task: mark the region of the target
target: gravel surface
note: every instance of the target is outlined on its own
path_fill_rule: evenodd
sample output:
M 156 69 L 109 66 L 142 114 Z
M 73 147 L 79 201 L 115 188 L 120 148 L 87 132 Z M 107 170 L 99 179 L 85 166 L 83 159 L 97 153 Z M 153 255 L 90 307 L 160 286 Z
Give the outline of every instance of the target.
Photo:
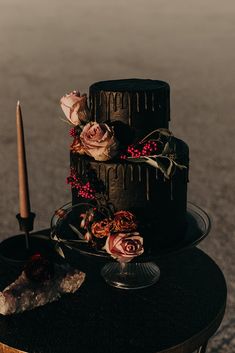
M 65 182 L 69 169 L 69 147 L 68 126 L 59 119 L 63 117 L 59 104 L 59 98 L 65 93 L 77 88 L 86 93 L 90 84 L 98 80 L 135 77 L 163 79 L 171 84 L 171 128 L 177 136 L 185 140 L 190 145 L 191 159 L 189 193 L 188 198 L 206 210 L 212 218 L 212 230 L 210 236 L 200 245 L 219 265 L 225 274 L 229 291 L 227 311 L 223 324 L 207 350 L 211 353 L 235 352 L 235 336 L 234 332 L 235 314 L 235 263 L 234 259 L 235 231 L 234 203 L 235 199 L 235 167 L 234 140 L 235 131 L 234 112 L 235 90 L 235 52 L 234 48 L 235 34 L 235 0 L 206 0 L 177 0 L 173 2 L 169 0 L 132 0 L 128 1 L 88 0 L 84 2 L 55 0 L 35 2 L 24 0 L 0 0 L 0 46 L 1 50 L 0 63 L 0 139 L 1 191 L 0 211 L 1 221 L 0 236 L 1 240 L 19 231 L 15 216 L 18 211 L 18 198 L 15 121 L 15 108 L 17 100 L 21 100 L 25 129 L 32 210 L 37 213 L 35 229 L 46 228 L 55 209 L 70 200 L 70 191 Z

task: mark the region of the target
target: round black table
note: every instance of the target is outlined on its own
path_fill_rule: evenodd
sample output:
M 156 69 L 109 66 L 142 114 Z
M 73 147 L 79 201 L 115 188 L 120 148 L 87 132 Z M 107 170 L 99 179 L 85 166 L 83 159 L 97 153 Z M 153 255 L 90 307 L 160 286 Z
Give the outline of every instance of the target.
M 91 259 L 80 257 L 80 268 L 87 271 L 86 280 L 80 289 L 74 294 L 64 296 L 58 301 L 22 314 L 7 316 L 0 316 L 0 352 L 14 352 L 19 350 L 31 353 L 152 353 L 180 353 L 205 352 L 208 339 L 216 332 L 223 318 L 226 304 L 226 284 L 222 273 L 213 260 L 199 249 L 193 248 L 173 256 L 166 257 L 157 262 L 161 270 L 160 280 L 153 286 L 145 289 L 128 291 L 110 287 L 105 283 L 100 275 L 100 264 Z M 0 270 L 0 287 L 1 291 L 8 283 L 14 280 L 19 269 L 2 260 Z M 7 348 L 5 345 L 16 349 Z

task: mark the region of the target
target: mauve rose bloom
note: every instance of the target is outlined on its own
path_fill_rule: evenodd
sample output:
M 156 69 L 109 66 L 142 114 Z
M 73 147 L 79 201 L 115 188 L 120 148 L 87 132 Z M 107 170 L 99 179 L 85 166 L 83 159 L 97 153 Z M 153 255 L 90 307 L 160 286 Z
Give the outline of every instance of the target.
M 99 124 L 96 122 L 91 122 L 86 124 L 83 129 L 80 135 L 80 139 L 83 146 L 87 154 L 94 158 L 95 160 L 100 161 L 106 161 L 114 157 L 118 152 L 118 142 L 115 137 L 113 131 L 111 127 L 104 123 Z
M 119 233 L 115 235 L 110 235 L 107 239 L 105 245 L 105 249 L 112 257 L 116 259 L 120 262 L 127 262 L 131 261 L 134 257 L 141 255 L 144 251 L 143 244 L 143 239 L 138 232 L 134 232 L 130 233 Z
M 87 104 L 87 98 L 86 94 L 80 95 L 80 91 L 74 91 L 62 97 L 60 101 L 61 107 L 65 115 L 70 122 L 74 125 L 79 125 L 84 124 L 88 122 L 90 117 L 90 113 Z

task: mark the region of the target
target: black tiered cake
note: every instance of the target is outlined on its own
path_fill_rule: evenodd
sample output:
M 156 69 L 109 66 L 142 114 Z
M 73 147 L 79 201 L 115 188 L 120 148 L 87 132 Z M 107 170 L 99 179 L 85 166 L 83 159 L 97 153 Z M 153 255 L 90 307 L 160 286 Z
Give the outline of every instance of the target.
M 76 100 L 70 112 L 70 119 L 76 127 L 72 132 L 74 139 L 71 149 L 71 175 L 68 179 L 72 187 L 72 194 L 73 204 L 89 202 L 94 206 L 98 203 L 106 203 L 113 213 L 120 215 L 119 211 L 126 212 L 124 216 L 128 219 L 134 215 L 136 227 L 125 231 L 136 230 L 143 237 L 145 251 L 151 252 L 157 247 L 169 247 L 180 241 L 184 236 L 187 224 L 186 217 L 189 150 L 184 142 L 176 138 L 167 130 L 170 117 L 169 85 L 163 81 L 135 79 L 102 81 L 91 85 L 89 92 L 90 109 L 81 101 L 86 99 L 77 92 L 71 93 L 66 99 L 72 95 L 76 96 L 79 101 L 77 112 L 78 119 L 75 123 L 71 116 L 76 110 Z M 99 223 L 99 238 L 106 237 L 106 219 L 104 223 Z M 108 230 L 115 235 L 116 227 Z M 118 227 L 118 232 L 124 232 L 124 228 Z M 125 223 L 126 219 L 121 219 L 121 224 Z

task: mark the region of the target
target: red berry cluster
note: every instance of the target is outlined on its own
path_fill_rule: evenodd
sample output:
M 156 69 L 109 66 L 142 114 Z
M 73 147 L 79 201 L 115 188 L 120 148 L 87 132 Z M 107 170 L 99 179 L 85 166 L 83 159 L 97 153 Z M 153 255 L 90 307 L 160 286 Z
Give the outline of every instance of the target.
M 129 156 L 133 158 L 138 158 L 142 156 L 149 156 L 153 154 L 157 151 L 157 142 L 152 140 L 149 141 L 144 143 L 140 143 L 136 145 L 132 145 L 128 146 L 126 154 L 121 155 L 120 157 L 121 159 L 125 159 L 129 157 Z
M 69 135 L 74 138 L 75 137 L 77 136 L 77 132 L 75 128 L 71 128 L 69 131 Z
M 71 188 L 73 188 L 77 189 L 78 193 L 78 195 L 84 198 L 89 199 L 95 199 L 95 195 L 96 191 L 92 188 L 90 182 L 88 181 L 84 183 L 77 175 L 75 171 L 71 169 L 71 173 L 69 177 L 67 179 L 67 184 L 71 184 Z

